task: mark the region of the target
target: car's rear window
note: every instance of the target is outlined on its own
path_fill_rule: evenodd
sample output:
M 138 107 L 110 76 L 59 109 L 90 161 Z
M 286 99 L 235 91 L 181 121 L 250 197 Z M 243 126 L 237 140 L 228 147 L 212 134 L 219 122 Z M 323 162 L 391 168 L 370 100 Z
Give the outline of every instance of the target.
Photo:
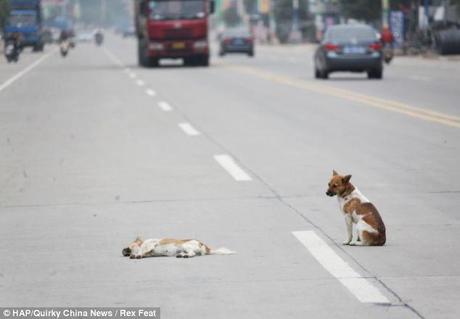
M 250 32 L 248 30 L 244 29 L 229 29 L 224 32 L 224 36 L 231 37 L 248 37 L 250 36 Z
M 361 27 L 341 27 L 339 28 L 332 28 L 328 30 L 327 35 L 327 40 L 335 42 L 355 42 L 374 41 L 377 39 L 377 35 L 375 31 L 371 28 Z

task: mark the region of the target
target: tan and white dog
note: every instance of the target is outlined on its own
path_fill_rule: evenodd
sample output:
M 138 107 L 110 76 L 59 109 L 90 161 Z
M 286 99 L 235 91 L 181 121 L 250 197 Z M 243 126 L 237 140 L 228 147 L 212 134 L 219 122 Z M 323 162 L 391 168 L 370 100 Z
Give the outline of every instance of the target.
M 341 176 L 334 169 L 333 175 L 329 182 L 326 194 L 331 197 L 336 195 L 338 198 L 340 209 L 344 213 L 347 231 L 347 237 L 343 243 L 345 245 L 381 246 L 385 244 L 386 240 L 386 232 L 384 223 L 378 211 L 372 203 L 355 187 L 350 183 L 351 175 Z M 356 241 L 352 241 L 353 237 L 353 223 L 355 226 L 358 236 Z
M 210 248 L 200 241 L 192 239 L 187 239 L 183 240 L 179 239 L 164 238 L 160 239 L 150 239 L 144 240 L 138 237 L 126 248 L 125 247 L 122 251 L 123 256 L 138 259 L 146 257 L 158 257 L 162 256 L 182 258 L 188 258 L 205 255 L 229 255 L 236 253 L 226 248 L 221 248 L 214 250 Z

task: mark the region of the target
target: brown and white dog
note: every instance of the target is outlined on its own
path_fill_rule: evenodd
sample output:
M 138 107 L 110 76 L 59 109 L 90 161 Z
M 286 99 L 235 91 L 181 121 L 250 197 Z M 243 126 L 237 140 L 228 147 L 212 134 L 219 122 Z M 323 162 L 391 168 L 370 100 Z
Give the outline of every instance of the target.
M 378 211 L 372 203 L 355 187 L 350 183 L 351 175 L 341 176 L 334 169 L 333 175 L 329 182 L 326 194 L 331 197 L 337 195 L 340 208 L 345 215 L 345 219 L 347 231 L 347 237 L 343 244 L 348 245 L 381 246 L 385 244 L 386 240 L 386 235 L 385 226 L 381 217 Z M 356 241 L 352 241 L 353 237 L 353 223 L 357 231 L 358 237 Z
M 138 237 L 126 248 L 125 247 L 122 251 L 123 256 L 138 259 L 146 257 L 158 257 L 162 256 L 182 258 L 188 258 L 205 255 L 226 255 L 235 254 L 235 252 L 225 248 L 221 248 L 214 250 L 210 248 L 200 241 L 192 239 L 187 239 L 183 240 L 179 239 L 164 238 L 160 239 L 150 239 L 144 240 Z

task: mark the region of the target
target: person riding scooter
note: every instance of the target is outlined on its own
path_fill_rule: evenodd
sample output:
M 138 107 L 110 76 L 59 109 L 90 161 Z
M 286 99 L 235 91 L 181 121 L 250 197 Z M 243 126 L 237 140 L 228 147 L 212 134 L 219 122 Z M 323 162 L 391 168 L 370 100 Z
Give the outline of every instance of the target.
M 100 46 L 101 45 L 102 45 L 104 38 L 104 36 L 102 30 L 99 29 L 95 32 L 94 37 L 96 45 Z
M 385 63 L 389 64 L 393 58 L 394 56 L 393 48 L 394 38 L 393 34 L 389 28 L 385 26 L 382 31 L 381 35 L 381 39 L 383 48 L 383 58 L 385 62 Z
M 22 35 L 19 33 L 10 33 L 5 39 L 4 48 L 5 56 L 8 62 L 18 62 L 20 53 L 22 49 Z
M 70 48 L 70 32 L 69 32 L 66 30 L 62 30 L 59 37 L 60 52 L 62 57 L 68 56 L 67 55 Z

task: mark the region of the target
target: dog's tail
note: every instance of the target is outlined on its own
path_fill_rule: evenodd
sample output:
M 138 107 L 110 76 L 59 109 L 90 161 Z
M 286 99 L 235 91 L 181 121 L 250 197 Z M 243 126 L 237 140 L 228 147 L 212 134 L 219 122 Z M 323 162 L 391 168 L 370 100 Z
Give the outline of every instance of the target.
M 211 255 L 229 255 L 236 254 L 236 252 L 224 247 L 220 247 L 222 248 L 214 249 L 210 249 L 208 254 Z

